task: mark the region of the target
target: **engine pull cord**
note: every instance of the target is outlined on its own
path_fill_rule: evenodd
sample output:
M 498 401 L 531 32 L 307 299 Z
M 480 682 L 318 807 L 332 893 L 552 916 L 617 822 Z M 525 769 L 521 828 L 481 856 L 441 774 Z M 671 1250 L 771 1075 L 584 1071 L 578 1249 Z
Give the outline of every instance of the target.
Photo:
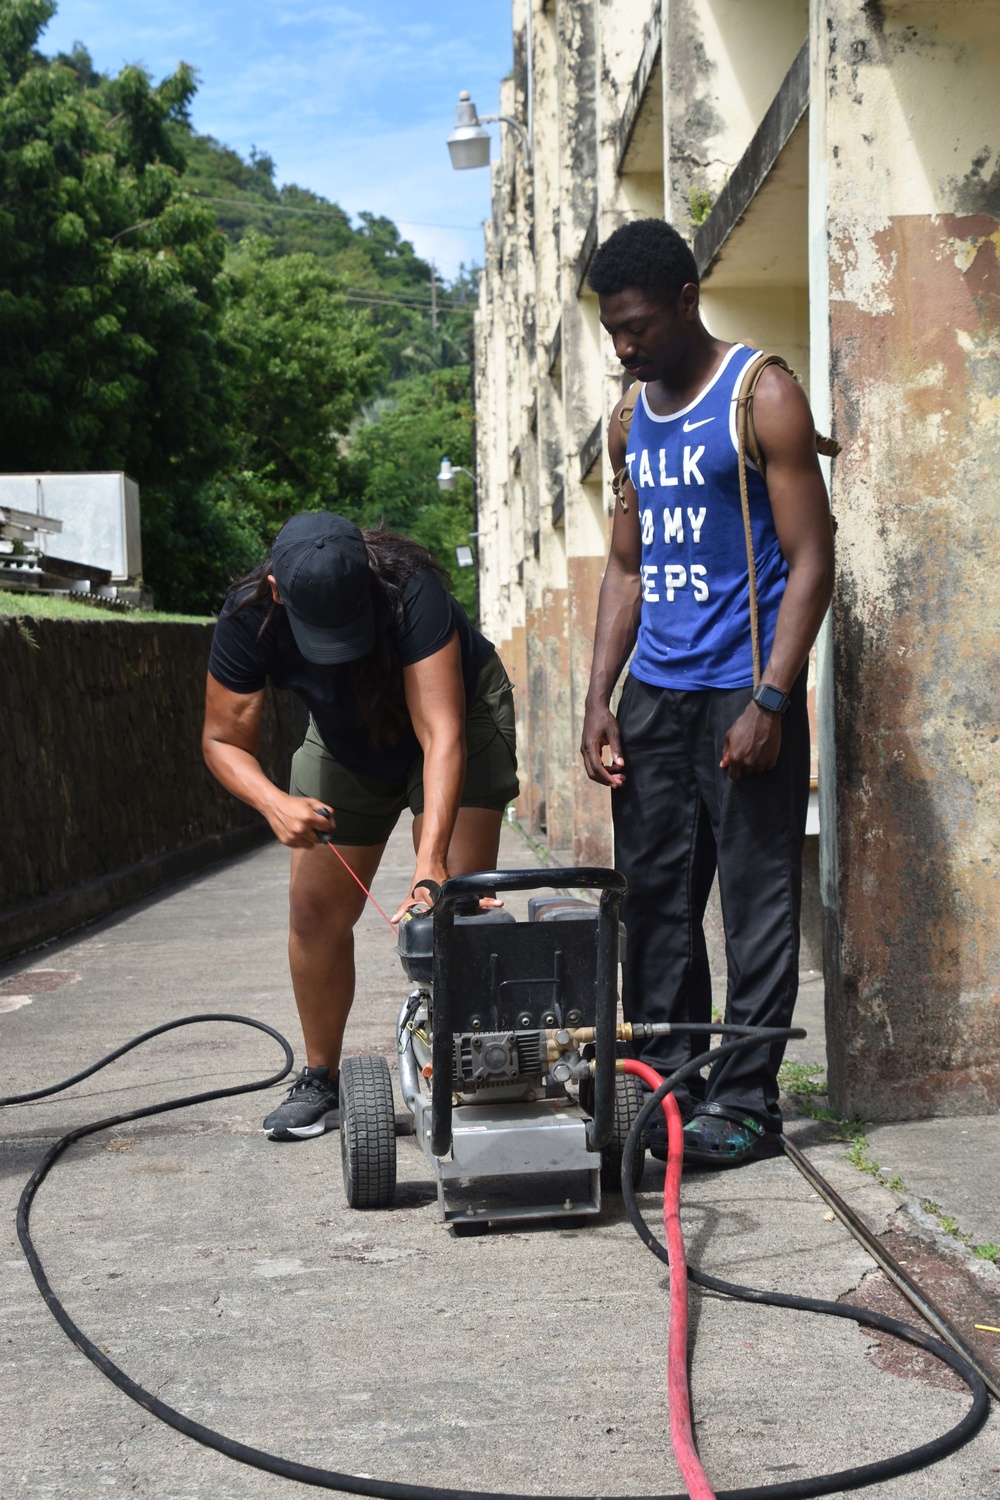
M 392 934 L 394 940 L 398 940 L 398 929 L 379 904 L 365 884 L 351 867 L 337 848 L 331 834 L 319 834 L 319 842 L 326 845 L 334 854 L 374 907 Z M 413 889 L 420 887 L 428 888 L 432 886 L 438 889 L 437 882 L 428 881 L 417 881 Z M 315 812 L 330 816 L 321 808 L 316 808 Z
M 318 835 L 320 843 L 325 844 L 334 854 L 374 907 L 392 934 L 395 940 L 398 936 L 397 929 L 371 893 L 337 848 L 331 834 L 322 833 Z M 325 809 L 316 807 L 315 811 L 325 816 L 331 816 Z
M 670 1266 L 669 1295 L 670 1307 L 667 1364 L 669 1417 L 672 1447 L 691 1500 L 716 1500 L 694 1445 L 687 1366 L 688 1322 L 687 1271 L 686 1253 L 680 1219 L 680 1193 L 683 1159 L 683 1130 L 679 1107 L 672 1092 L 664 1095 L 660 1103 L 666 1118 L 668 1143 L 663 1202 L 663 1219 Z M 649 1064 L 630 1058 L 623 1061 L 623 1071 L 638 1078 L 655 1092 L 665 1081 Z

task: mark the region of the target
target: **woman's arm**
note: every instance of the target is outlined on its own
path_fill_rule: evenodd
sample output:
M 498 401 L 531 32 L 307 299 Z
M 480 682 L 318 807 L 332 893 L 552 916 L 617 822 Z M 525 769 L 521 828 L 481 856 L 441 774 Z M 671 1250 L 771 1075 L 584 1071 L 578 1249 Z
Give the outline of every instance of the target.
M 447 856 L 459 809 L 466 769 L 465 717 L 466 708 L 459 640 L 455 632 L 446 645 L 432 655 L 403 669 L 405 698 L 414 730 L 423 751 L 424 809 L 412 889 L 417 879 L 431 879 L 441 883 L 448 878 Z M 412 898 L 409 892 L 392 919 L 399 920 Z
M 206 688 L 206 703 L 202 742 L 203 757 L 210 771 L 225 788 L 264 815 L 279 841 L 290 847 L 308 847 L 315 844 L 319 833 L 332 831 L 332 809 L 326 809 L 330 816 L 319 813 L 314 799 L 292 797 L 278 789 L 265 774 L 257 759 L 260 723 L 265 690 L 247 694 L 233 693 L 208 674 Z

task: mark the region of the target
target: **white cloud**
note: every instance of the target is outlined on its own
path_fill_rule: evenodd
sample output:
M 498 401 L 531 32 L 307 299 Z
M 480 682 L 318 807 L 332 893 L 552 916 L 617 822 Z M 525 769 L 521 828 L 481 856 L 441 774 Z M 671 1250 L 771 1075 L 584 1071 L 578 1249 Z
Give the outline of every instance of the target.
M 295 181 L 337 201 L 353 213 L 365 207 L 400 221 L 401 231 L 451 275 L 461 260 L 482 259 L 482 234 L 475 227 L 490 210 L 487 172 L 454 173 L 445 148 L 460 88 L 469 88 L 483 114 L 496 110 L 499 79 L 510 59 L 510 0 L 481 0 L 473 12 L 463 0 L 436 0 L 432 8 L 412 0 L 384 0 L 372 10 L 349 4 L 281 4 L 276 11 L 264 0 L 133 0 L 125 11 L 117 0 L 65 0 L 43 40 L 44 50 L 56 51 L 82 39 L 99 67 L 118 69 L 125 61 L 142 60 L 157 78 L 172 71 L 180 57 L 200 70 L 199 91 L 191 110 L 195 127 L 246 154 L 252 143 L 275 159 L 278 182 Z M 403 219 L 470 225 L 469 231 L 424 228 Z

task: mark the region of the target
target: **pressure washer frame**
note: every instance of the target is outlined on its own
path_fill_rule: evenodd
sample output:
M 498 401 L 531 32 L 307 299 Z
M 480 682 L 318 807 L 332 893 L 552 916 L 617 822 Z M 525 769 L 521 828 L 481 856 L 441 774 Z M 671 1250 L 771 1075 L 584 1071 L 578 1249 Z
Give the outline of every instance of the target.
M 619 872 L 598 866 L 516 871 L 488 871 L 451 878 L 441 888 L 431 912 L 402 925 L 397 950 L 410 977 L 422 983 L 431 1022 L 431 1087 L 422 1090 L 403 1008 L 400 1014 L 399 1076 L 404 1102 L 414 1117 L 415 1135 L 434 1169 L 441 1218 L 457 1228 L 500 1220 L 592 1215 L 600 1212 L 602 1158 L 621 1120 L 615 1097 L 625 1081 L 615 1078 L 618 967 L 620 938 L 619 908 L 627 883 Z M 455 1073 L 462 1044 L 498 1043 L 515 1057 L 530 1044 L 539 1048 L 542 1071 L 548 1071 L 541 1039 L 565 1027 L 593 1028 L 593 1077 L 587 1076 L 587 1110 L 570 1098 L 541 1097 L 532 1089 L 521 1098 L 469 1095 Z M 600 891 L 598 906 L 572 900 L 527 923 L 479 908 L 480 899 L 513 891 Z M 478 1182 L 483 1192 L 466 1186 L 467 1202 L 446 1201 L 446 1187 Z M 555 1195 L 548 1188 L 561 1177 L 574 1184 L 571 1193 Z M 534 1193 L 517 1196 L 512 1185 L 518 1176 L 525 1185 L 534 1176 Z M 586 1195 L 575 1186 L 581 1174 L 587 1174 Z M 503 991 L 525 995 L 512 1006 Z M 426 923 L 430 923 L 430 954 L 426 954 Z M 572 946 L 586 932 L 587 944 Z
M 595 1056 L 594 1115 L 587 1127 L 587 1149 L 597 1153 L 609 1144 L 613 1124 L 615 1037 L 617 1010 L 618 916 L 627 881 L 618 871 L 596 867 L 572 867 L 559 869 L 476 873 L 449 879 L 443 886 L 433 909 L 434 1009 L 431 1150 L 440 1159 L 452 1149 L 452 1080 L 454 989 L 454 923 L 457 905 L 465 898 L 480 898 L 505 892 L 541 889 L 601 890 L 597 921 L 597 972 L 595 978 Z

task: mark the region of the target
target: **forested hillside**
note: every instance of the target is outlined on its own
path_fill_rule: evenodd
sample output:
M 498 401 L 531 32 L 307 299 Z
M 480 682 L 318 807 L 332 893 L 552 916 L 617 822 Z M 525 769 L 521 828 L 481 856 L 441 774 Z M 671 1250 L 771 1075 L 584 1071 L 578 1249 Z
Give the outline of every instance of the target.
M 53 59 L 40 55 L 39 35 L 56 8 L 49 0 L 0 0 L 0 465 L 3 470 L 126 469 L 141 483 L 145 573 L 161 608 L 201 610 L 216 608 L 230 578 L 260 558 L 285 518 L 298 510 L 330 507 L 367 524 L 384 519 L 430 546 L 448 568 L 474 522 L 470 484 L 442 496 L 434 480 L 442 453 L 471 468 L 471 412 L 468 359 L 474 289 L 471 276 L 442 285 L 389 219 L 362 214 L 357 228 L 339 207 L 296 185 L 275 186 L 275 163 L 256 149 L 249 160 L 191 128 L 195 77 L 184 65 L 158 86 L 137 66 L 112 78 L 96 72 L 83 43 Z M 472 609 L 472 579 L 457 572 L 456 593 Z

